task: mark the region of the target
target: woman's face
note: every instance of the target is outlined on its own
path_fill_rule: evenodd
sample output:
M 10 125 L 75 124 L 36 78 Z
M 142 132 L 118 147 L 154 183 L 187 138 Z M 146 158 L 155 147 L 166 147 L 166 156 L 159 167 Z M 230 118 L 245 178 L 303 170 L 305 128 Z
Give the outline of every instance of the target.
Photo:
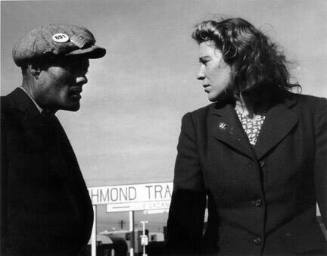
M 215 101 L 222 91 L 226 89 L 229 84 L 231 80 L 231 68 L 224 60 L 221 51 L 215 47 L 214 41 L 207 41 L 199 44 L 199 56 L 200 68 L 199 73 L 197 79 L 202 81 L 202 86 L 204 87 L 204 91 L 208 94 L 208 99 L 211 101 Z

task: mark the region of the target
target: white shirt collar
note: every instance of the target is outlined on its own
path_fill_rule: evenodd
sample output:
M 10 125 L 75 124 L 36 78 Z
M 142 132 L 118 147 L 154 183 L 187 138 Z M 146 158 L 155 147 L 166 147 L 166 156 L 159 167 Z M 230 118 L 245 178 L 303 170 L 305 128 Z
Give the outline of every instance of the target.
M 23 90 L 32 101 L 40 113 L 44 110 L 36 103 L 36 102 L 32 97 L 26 90 L 26 89 L 21 86 L 19 88 Z

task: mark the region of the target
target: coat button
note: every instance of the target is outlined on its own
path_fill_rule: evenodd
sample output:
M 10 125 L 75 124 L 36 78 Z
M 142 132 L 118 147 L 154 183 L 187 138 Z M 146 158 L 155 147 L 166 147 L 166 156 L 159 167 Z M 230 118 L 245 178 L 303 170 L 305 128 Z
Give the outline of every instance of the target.
M 258 245 L 258 246 L 262 244 L 262 239 L 259 237 L 257 237 L 253 239 L 253 243 L 256 245 Z
M 265 162 L 264 161 L 260 161 L 259 164 L 262 169 L 265 165 Z

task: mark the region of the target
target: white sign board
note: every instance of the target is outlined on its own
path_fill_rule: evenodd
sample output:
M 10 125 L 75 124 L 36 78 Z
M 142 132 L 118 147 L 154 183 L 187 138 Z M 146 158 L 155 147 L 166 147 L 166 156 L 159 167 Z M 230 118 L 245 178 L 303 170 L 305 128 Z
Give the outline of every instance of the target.
M 121 185 L 102 187 L 92 187 L 88 188 L 90 197 L 93 205 L 107 204 L 107 211 L 110 212 L 133 211 L 140 210 L 148 210 L 169 209 L 170 202 L 173 189 L 173 183 L 150 183 L 146 184 L 141 184 Z

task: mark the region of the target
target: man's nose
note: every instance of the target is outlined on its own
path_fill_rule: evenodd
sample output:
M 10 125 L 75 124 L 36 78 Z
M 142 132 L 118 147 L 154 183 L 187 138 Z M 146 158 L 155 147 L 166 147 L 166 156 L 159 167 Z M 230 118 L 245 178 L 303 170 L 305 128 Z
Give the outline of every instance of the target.
M 76 83 L 79 84 L 85 84 L 89 81 L 88 80 L 86 76 L 77 76 L 76 79 Z

